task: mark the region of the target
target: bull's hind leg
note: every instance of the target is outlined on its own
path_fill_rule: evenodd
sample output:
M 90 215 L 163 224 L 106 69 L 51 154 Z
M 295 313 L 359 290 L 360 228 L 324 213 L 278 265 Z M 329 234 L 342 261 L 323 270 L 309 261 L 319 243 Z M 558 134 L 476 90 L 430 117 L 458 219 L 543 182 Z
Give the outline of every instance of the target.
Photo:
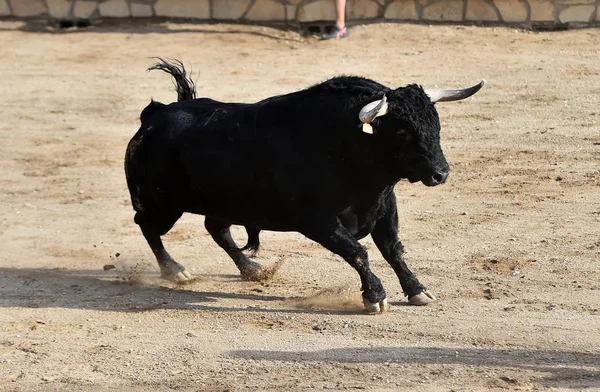
M 177 220 L 181 217 L 182 213 L 157 213 L 137 212 L 135 216 L 135 221 L 140 227 L 144 236 L 152 250 L 156 258 L 160 268 L 162 278 L 178 283 L 188 281 L 192 279 L 192 275 L 181 265 L 173 259 L 164 247 L 160 237 L 168 232 L 173 226 Z
M 263 270 L 261 265 L 249 259 L 236 244 L 231 235 L 230 228 L 231 224 L 212 217 L 206 216 L 205 221 L 205 227 L 214 240 L 221 248 L 225 250 L 235 263 L 241 274 L 244 279 L 249 280 L 260 281 L 263 276 Z

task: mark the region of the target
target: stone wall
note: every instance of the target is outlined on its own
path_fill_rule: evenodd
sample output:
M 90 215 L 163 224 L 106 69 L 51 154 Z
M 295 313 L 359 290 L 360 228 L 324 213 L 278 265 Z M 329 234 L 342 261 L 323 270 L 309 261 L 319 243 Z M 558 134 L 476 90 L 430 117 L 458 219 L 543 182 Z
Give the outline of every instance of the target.
M 48 17 L 60 20 L 97 20 L 101 18 L 157 17 L 168 18 L 188 18 L 215 21 L 235 21 L 249 23 L 283 23 L 294 25 L 334 21 L 334 0 L 0 0 L 0 17 Z M 596 25 L 600 20 L 599 0 L 347 0 L 347 19 L 349 23 L 385 21 L 448 22 L 482 22 L 519 24 L 525 26 L 538 24 L 571 25 Z

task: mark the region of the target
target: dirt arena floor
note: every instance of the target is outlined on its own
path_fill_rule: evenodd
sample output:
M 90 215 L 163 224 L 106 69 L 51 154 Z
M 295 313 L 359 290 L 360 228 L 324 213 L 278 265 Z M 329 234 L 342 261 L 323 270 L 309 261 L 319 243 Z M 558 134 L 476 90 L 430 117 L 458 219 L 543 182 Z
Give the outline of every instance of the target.
M 524 390 L 600 390 L 600 29 L 539 33 L 499 27 L 399 25 L 355 26 L 347 39 L 332 43 L 259 26 L 172 24 L 107 25 L 58 33 L 13 21 L 0 22 L 0 189 L 0 391 L 131 391 L 198 390 L 202 391 L 283 390 L 451 391 Z M 413 83 L 442 88 L 466 87 L 485 77 L 487 85 L 466 101 L 436 104 L 442 121 L 442 145 L 453 172 L 445 185 L 433 188 L 404 181 L 396 185 L 401 233 L 409 266 L 439 299 L 426 307 L 408 306 L 395 276 L 370 240 L 363 241 L 370 252 L 374 272 L 381 277 L 393 308 L 386 314 L 369 315 L 362 313 L 358 276 L 344 261 L 297 234 L 264 232 L 258 261 L 266 265 L 284 262 L 270 282 L 242 282 L 232 261 L 208 236 L 200 216 L 185 215 L 165 238 L 167 249 L 198 278 L 183 287 L 160 280 L 153 256 L 134 222 L 123 170 L 124 147 L 139 126 L 139 113 L 152 98 L 167 103 L 176 98 L 168 75 L 146 71 L 152 56 L 178 57 L 197 74 L 199 94 L 222 100 L 253 102 L 272 95 L 298 90 L 340 74 L 362 75 L 394 87 Z M 235 229 L 235 237 L 244 242 L 244 231 Z

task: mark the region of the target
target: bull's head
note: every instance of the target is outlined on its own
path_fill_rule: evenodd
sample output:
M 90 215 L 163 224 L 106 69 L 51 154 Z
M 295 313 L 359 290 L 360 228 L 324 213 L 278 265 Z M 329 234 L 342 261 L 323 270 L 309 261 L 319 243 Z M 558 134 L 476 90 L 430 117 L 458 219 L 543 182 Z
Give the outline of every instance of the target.
M 450 170 L 441 148 L 439 135 L 440 129 L 439 117 L 433 103 L 439 102 L 463 100 L 476 93 L 484 84 L 484 80 L 472 87 L 456 90 L 423 89 L 415 84 L 389 91 L 380 99 L 369 103 L 362 108 L 359 114 L 359 118 L 363 125 L 363 132 L 372 133 L 379 138 L 385 151 L 385 158 L 388 166 L 396 173 L 412 182 L 420 181 L 427 186 L 435 186 L 445 182 L 449 174 Z

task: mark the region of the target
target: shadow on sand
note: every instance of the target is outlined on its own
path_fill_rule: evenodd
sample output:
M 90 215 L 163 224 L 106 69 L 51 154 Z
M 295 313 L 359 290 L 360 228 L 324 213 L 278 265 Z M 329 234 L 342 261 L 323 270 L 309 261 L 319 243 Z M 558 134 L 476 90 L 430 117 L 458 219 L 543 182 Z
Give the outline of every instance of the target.
M 0 307 L 47 308 L 64 308 L 106 311 L 139 312 L 161 309 L 175 309 L 208 310 L 226 312 L 296 313 L 321 314 L 356 314 L 356 311 L 346 309 L 330 310 L 290 308 L 289 303 L 290 298 L 261 294 L 259 289 L 256 294 L 247 292 L 252 290 L 251 286 L 239 287 L 244 284 L 238 275 L 217 275 L 198 278 L 188 284 L 178 285 L 160 280 L 157 274 L 142 272 L 133 273 L 96 270 L 77 270 L 32 268 L 28 269 L 0 268 Z M 202 281 L 217 280 L 224 291 L 202 291 Z M 239 306 L 225 307 L 219 304 L 222 299 L 239 300 Z
M 17 30 L 25 32 L 57 34 L 115 33 L 126 34 L 172 34 L 187 33 L 212 34 L 252 35 L 280 41 L 298 42 L 303 40 L 301 35 L 297 34 L 301 29 L 297 26 L 293 26 L 282 24 L 256 24 L 229 22 L 222 23 L 207 21 L 181 20 L 171 20 L 163 18 L 106 19 L 79 27 L 61 28 L 55 27 L 44 18 L 31 18 L 29 19 L 8 19 L 19 23 L 19 27 L 13 28 L 0 27 L 0 31 Z
M 579 390 L 600 388 L 600 354 L 565 351 L 556 351 L 507 349 L 457 348 L 419 347 L 358 347 L 301 352 L 246 350 L 233 351 L 229 353 L 231 357 L 254 361 L 258 360 L 299 363 L 303 362 L 348 363 L 391 364 L 387 371 L 393 371 L 393 364 L 405 364 L 461 365 L 476 368 L 483 367 L 514 368 L 525 369 L 549 375 L 535 381 L 547 387 L 564 388 Z

